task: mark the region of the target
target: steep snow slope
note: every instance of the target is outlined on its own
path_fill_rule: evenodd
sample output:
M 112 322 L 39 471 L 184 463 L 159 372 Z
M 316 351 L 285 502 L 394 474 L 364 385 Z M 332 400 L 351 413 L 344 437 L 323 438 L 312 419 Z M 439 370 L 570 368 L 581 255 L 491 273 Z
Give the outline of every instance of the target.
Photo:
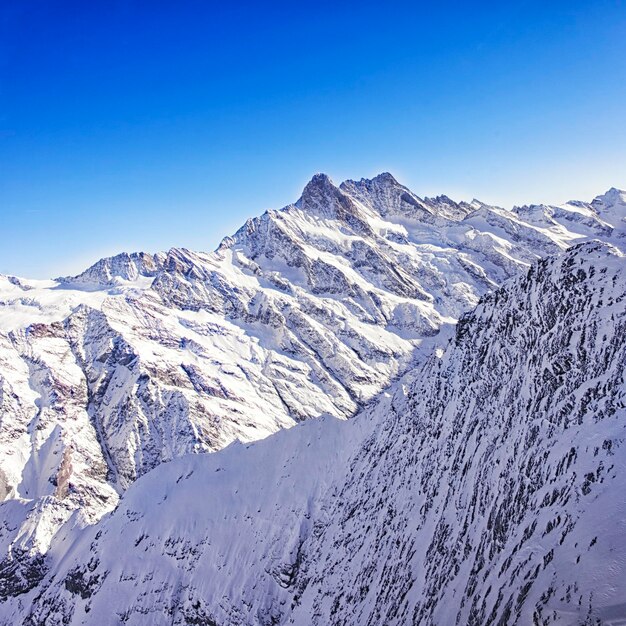
M 115 512 L 92 527 L 57 538 L 49 554 L 49 573 L 38 589 L 0 608 L 7 624 L 27 616 L 27 624 L 322 624 L 327 625 L 592 623 L 626 617 L 626 500 L 624 493 L 626 406 L 626 306 L 626 257 L 615 248 L 597 241 L 578 245 L 559 257 L 541 261 L 482 300 L 475 310 L 461 319 L 452 342 L 352 421 L 314 421 L 248 446 L 236 445 L 214 455 L 186 457 L 156 469 L 129 488 Z
M 315 175 L 296 204 L 251 220 L 210 255 L 175 248 L 166 254 L 125 254 L 98 262 L 78 277 L 43 282 L 0 277 L 0 494 L 6 499 L 0 517 L 6 521 L 1 538 L 5 548 L 0 556 L 0 598 L 29 589 L 46 570 L 40 557 L 63 522 L 83 526 L 111 510 L 131 482 L 159 464 L 187 453 L 219 450 L 235 440 L 251 441 L 308 418 L 322 416 L 349 417 L 394 380 L 423 359 L 441 339 L 440 330 L 471 308 L 482 294 L 529 265 L 532 260 L 590 236 L 623 241 L 624 193 L 613 190 L 590 203 L 571 203 L 562 207 L 524 207 L 510 211 L 478 203 L 456 203 L 445 196 L 422 200 L 385 173 L 371 180 L 347 181 L 337 188 L 326 175 Z
M 351 456 L 373 425 L 365 419 L 355 424 L 329 417 L 314 420 L 272 436 L 266 445 L 236 443 L 213 455 L 189 455 L 163 465 L 138 480 L 125 495 L 106 529 L 94 526 L 84 530 L 76 546 L 76 534 L 69 534 L 59 541 L 47 557 L 50 562 L 63 561 L 66 552 L 81 559 L 87 556 L 87 563 L 72 560 L 69 585 L 62 581 L 59 599 L 51 602 L 47 593 L 30 619 L 33 623 L 62 623 L 73 616 L 75 593 L 81 608 L 74 614 L 97 624 L 138 623 L 168 623 L 170 613 L 199 617 L 195 596 L 187 599 L 186 589 L 202 589 L 202 595 L 216 600 L 215 612 L 231 624 L 268 623 L 281 618 L 286 591 L 293 586 L 304 540 L 311 533 L 320 513 L 321 500 L 337 475 L 342 475 Z M 14 606 L 22 609 L 12 616 L 0 606 L 0 617 L 20 621 L 28 612 L 35 593 L 20 597 Z M 100 555 L 99 548 L 111 542 L 112 550 Z M 124 599 L 118 605 L 109 593 Z M 101 586 L 110 578 L 112 587 Z

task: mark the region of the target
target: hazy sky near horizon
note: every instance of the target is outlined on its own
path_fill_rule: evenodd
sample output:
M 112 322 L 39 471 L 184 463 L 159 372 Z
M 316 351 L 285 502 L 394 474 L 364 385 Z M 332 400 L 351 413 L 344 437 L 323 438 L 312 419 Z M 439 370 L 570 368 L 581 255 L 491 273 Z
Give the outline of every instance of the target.
M 7 0 L 0 5 L 0 272 L 39 278 L 77 272 L 102 256 L 126 250 L 162 251 L 176 245 L 209 251 L 250 217 L 296 200 L 309 177 L 322 170 L 338 182 L 389 171 L 419 195 L 446 194 L 456 199 L 473 199 L 506 206 L 535 202 L 560 203 L 572 198 L 587 200 L 613 186 L 626 188 L 626 0 L 486 2 L 237 2 L 85 2 Z

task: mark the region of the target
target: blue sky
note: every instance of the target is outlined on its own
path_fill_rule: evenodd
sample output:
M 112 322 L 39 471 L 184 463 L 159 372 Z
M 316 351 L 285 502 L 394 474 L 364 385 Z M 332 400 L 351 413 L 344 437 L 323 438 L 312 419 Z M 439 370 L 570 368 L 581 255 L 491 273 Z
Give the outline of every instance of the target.
M 561 202 L 571 198 L 589 199 L 612 186 L 626 187 L 626 1 L 609 0 L 582 2 L 352 2 L 252 3 L 96 1 L 84 2 L 6 0 L 0 4 L 0 272 L 39 278 L 78 271 L 102 256 L 125 250 L 160 250 L 175 246 L 209 250 L 248 217 L 293 201 L 314 172 L 325 171 L 335 180 L 368 177 L 387 169 L 421 196 L 438 194 L 508 205 L 540 201 Z

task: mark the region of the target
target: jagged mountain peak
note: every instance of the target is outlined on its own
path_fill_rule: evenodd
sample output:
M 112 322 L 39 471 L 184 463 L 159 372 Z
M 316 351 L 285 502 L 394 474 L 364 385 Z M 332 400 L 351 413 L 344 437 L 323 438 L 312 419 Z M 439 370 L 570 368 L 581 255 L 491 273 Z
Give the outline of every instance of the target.
M 358 209 L 352 199 L 343 192 L 331 179 L 327 174 L 319 173 L 314 175 L 304 188 L 301 197 L 295 204 L 296 207 L 308 213 L 311 213 L 322 217 L 339 218 L 358 213 Z
M 424 203 L 440 215 L 455 220 L 463 219 L 467 214 L 471 212 L 473 208 L 470 203 L 464 202 L 457 202 L 444 194 L 431 198 L 428 197 L 424 198 Z
M 614 231 L 615 236 L 622 239 L 626 238 L 626 191 L 613 187 L 605 193 L 595 198 L 591 203 L 591 207 L 597 212 L 601 219 L 610 224 Z
M 615 187 L 612 187 L 603 194 L 601 194 L 594 199 L 599 200 L 615 202 L 624 202 L 626 195 L 626 190 L 619 189 Z
M 599 212 L 601 213 L 604 211 L 619 207 L 626 207 L 626 191 L 613 187 L 605 193 L 595 197 L 591 202 L 591 206 Z
M 343 182 L 340 188 L 347 194 L 355 199 L 370 210 L 376 215 L 384 217 L 406 217 L 428 223 L 432 223 L 438 215 L 437 208 L 426 203 L 409 189 L 400 183 L 390 173 L 383 173 L 371 179 L 349 180 Z
M 129 281 L 134 281 L 142 277 L 150 278 L 155 276 L 163 266 L 166 255 L 162 253 L 153 254 L 142 252 L 131 253 L 123 252 L 114 256 L 102 258 L 79 275 L 59 278 L 58 281 L 65 284 L 86 285 L 114 285 L 118 280 Z
M 371 182 L 378 184 L 385 184 L 395 186 L 401 185 L 400 184 L 397 179 L 389 172 L 385 171 L 386 172 L 382 172 L 371 179 Z
M 349 179 L 343 182 L 339 187 L 344 187 L 347 189 L 354 185 L 359 185 L 367 188 L 376 187 L 398 187 L 403 189 L 407 189 L 389 172 L 382 172 L 371 178 L 362 178 L 357 181 L 355 180 Z
M 338 186 L 334 182 L 326 173 L 315 173 L 310 180 L 304 187 L 301 196 L 300 201 L 305 203 L 312 200 L 318 200 L 321 196 L 323 197 L 329 193 L 332 197 L 336 195 L 339 190 Z
M 389 172 L 384 172 L 370 179 L 362 177 L 359 181 L 347 179 L 338 186 L 325 174 L 316 174 L 304 188 L 301 198 L 295 205 L 299 208 L 319 215 L 336 217 L 357 216 L 363 218 L 361 207 L 371 210 L 377 215 L 385 216 L 393 213 L 421 220 L 431 221 L 439 217 L 455 219 L 460 219 L 469 211 L 463 203 L 457 203 L 444 195 L 433 198 L 422 199 L 401 183 Z
M 332 187 L 336 187 L 335 183 L 334 183 L 329 175 L 323 172 L 316 172 L 312 177 L 305 187 L 305 189 L 308 187 L 326 187 L 330 186 Z

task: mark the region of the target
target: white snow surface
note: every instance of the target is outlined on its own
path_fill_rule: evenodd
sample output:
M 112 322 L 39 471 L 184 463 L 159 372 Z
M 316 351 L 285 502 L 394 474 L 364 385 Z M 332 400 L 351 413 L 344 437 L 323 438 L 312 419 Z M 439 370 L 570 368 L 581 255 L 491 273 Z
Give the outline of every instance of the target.
M 325 417 L 319 424 L 334 424 L 357 413 L 412 369 L 421 366 L 435 348 L 440 351 L 457 319 L 506 280 L 525 271 L 540 257 L 557 254 L 573 244 L 599 238 L 623 250 L 625 239 L 626 193 L 613 189 L 589 203 L 571 202 L 559 207 L 540 205 L 507 210 L 478 202 L 456 203 L 445 196 L 421 199 L 388 174 L 335 185 L 326 175 L 315 175 L 295 204 L 250 220 L 210 254 L 178 249 L 156 254 L 134 253 L 101 260 L 79 276 L 41 282 L 0 275 L 0 498 L 0 551 L 0 598 L 16 598 L 23 604 L 50 569 L 46 553 L 64 539 L 66 545 L 118 504 L 119 498 L 137 478 L 170 460 L 185 457 L 175 463 L 220 463 L 204 455 L 196 459 L 185 455 L 219 450 L 238 440 L 247 443 L 311 418 Z

